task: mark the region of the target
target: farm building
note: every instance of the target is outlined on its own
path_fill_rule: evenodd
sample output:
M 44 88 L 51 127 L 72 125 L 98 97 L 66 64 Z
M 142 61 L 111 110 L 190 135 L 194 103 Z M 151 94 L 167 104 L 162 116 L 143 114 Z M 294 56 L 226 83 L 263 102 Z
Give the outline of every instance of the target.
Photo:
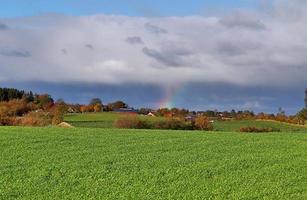
M 150 112 L 146 115 L 152 117 L 156 117 L 156 115 L 151 112 Z

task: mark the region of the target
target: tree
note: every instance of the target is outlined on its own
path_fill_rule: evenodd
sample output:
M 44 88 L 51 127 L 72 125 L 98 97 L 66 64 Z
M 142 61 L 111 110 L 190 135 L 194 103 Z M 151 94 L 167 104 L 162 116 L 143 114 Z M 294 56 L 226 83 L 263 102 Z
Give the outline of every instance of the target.
M 146 108 L 142 108 L 138 109 L 138 114 L 146 115 L 151 112 L 153 112 L 152 109 Z
M 201 130 L 213 130 L 213 127 L 211 123 L 210 122 L 207 117 L 203 116 L 200 116 L 196 118 L 195 121 L 194 126 L 195 124 L 196 129 Z
M 87 112 L 87 106 L 83 105 L 79 107 L 81 108 L 80 109 L 81 113 L 83 113 Z
M 57 99 L 55 103 L 56 104 L 66 104 L 64 100 L 61 98 L 59 99 Z
M 102 110 L 102 105 L 100 104 L 95 104 L 93 108 L 94 108 L 94 112 L 101 112 Z
M 216 111 L 208 110 L 204 113 L 205 116 L 210 117 L 216 117 L 216 113 L 218 113 Z
M 307 119 L 307 109 L 303 109 L 297 113 L 297 117 L 299 118 L 301 124 L 305 124 L 305 122 Z
M 53 106 L 54 102 L 54 101 L 50 95 L 48 94 L 44 94 L 40 95 L 35 95 L 34 102 L 36 104 L 41 108 L 45 110 L 49 109 Z
M 33 102 L 34 100 L 34 96 L 31 90 L 29 93 L 24 93 L 23 97 L 22 98 L 26 100 L 28 102 Z
M 22 99 L 25 93 L 23 90 L 19 90 L 12 88 L 0 88 L 0 101 L 8 101 L 16 99 Z
M 118 101 L 111 103 L 107 105 L 107 107 L 108 111 L 112 111 L 117 110 L 123 108 L 128 108 L 128 106 L 125 102 L 121 101 Z
M 52 124 L 55 125 L 57 125 L 64 121 L 64 116 L 67 110 L 67 107 L 65 103 L 63 102 L 64 103 L 60 103 L 56 104 L 54 109 L 53 112 Z
M 278 114 L 281 115 L 285 115 L 285 112 L 282 107 L 279 107 L 278 110 Z
M 102 100 L 99 98 L 93 98 L 90 102 L 90 104 L 88 104 L 94 106 L 98 104 L 101 105 L 102 105 Z

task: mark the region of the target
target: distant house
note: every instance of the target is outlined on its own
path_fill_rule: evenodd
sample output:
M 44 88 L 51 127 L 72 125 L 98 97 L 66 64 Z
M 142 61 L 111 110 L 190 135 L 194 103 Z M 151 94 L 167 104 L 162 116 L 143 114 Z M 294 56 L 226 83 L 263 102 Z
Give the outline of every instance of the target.
M 136 112 L 138 111 L 133 108 L 119 108 L 121 109 L 114 110 L 114 112 L 119 113 L 136 114 L 139 112 Z
M 76 113 L 76 110 L 74 108 L 70 107 L 67 109 L 68 114 L 69 113 Z
M 156 115 L 151 112 L 150 112 L 146 115 L 152 117 L 156 117 Z
M 187 115 L 185 118 L 185 120 L 191 121 L 196 119 L 195 118 L 198 116 L 194 115 Z

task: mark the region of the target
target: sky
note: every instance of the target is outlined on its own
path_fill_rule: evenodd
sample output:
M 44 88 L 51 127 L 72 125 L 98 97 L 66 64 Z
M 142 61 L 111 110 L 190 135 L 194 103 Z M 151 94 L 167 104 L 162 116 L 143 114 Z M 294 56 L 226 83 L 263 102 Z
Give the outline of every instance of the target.
M 4 17 L 15 17 L 39 15 L 49 13 L 61 13 L 75 16 L 105 14 L 115 15 L 136 16 L 174 16 L 199 15 L 204 15 L 206 10 L 212 9 L 223 10 L 243 8 L 256 8 L 260 5 L 257 0 L 179 0 L 181 1 L 175 0 L 22 0 L 24 1 L 16 0 L 1 0 L 0 15 Z
M 224 110 L 252 110 L 256 112 L 277 112 L 280 106 L 289 114 L 294 114 L 304 106 L 304 90 L 307 86 L 307 29 L 306 25 L 307 15 L 307 3 L 302 0 L 289 1 L 285 0 L 184 0 L 180 1 L 170 0 L 115 0 L 111 1 L 101 0 L 43 0 L 0 0 L 1 5 L 0 10 L 0 87 L 18 87 L 16 88 L 42 93 L 49 93 L 55 98 L 62 98 L 69 102 L 88 103 L 92 97 L 100 97 L 105 103 L 120 99 L 135 107 L 178 107 L 199 110 L 215 109 Z

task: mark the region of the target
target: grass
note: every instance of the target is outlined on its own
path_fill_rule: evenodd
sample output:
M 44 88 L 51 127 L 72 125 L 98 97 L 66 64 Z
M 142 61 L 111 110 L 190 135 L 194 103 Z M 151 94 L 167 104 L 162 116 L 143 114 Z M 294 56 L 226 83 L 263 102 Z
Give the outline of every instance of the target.
M 120 118 L 121 115 L 117 113 L 88 113 L 86 114 L 70 114 L 65 116 L 65 121 L 76 127 L 99 128 L 112 128 L 116 119 Z
M 303 132 L 307 133 L 307 128 L 295 125 L 288 124 L 275 121 L 268 121 L 248 120 L 242 120 L 236 121 L 218 121 L 214 122 L 214 126 L 216 131 L 237 131 L 242 127 L 246 127 L 248 126 L 260 128 L 267 128 L 280 129 L 280 131 L 285 132 Z
M 69 114 L 65 116 L 65 121 L 76 127 L 91 128 L 114 128 L 114 121 L 128 114 L 113 113 L 111 112 L 103 112 L 101 113 L 96 113 L 76 114 Z M 143 119 L 153 121 L 159 120 L 163 120 L 163 118 L 159 117 L 139 116 Z
M 68 129 L 36 128 L 0 128 L 0 199 L 13 199 L 17 198 L 32 199 L 172 199 L 307 199 L 307 169 L 305 165 L 307 158 L 307 128 L 269 121 L 244 120 L 240 121 L 214 121 L 215 132 L 206 132 L 138 130 L 123 130 L 113 129 L 115 120 L 124 115 L 116 113 L 67 114 L 65 120 L 74 126 L 84 128 Z M 242 134 L 237 132 L 240 128 L 248 126 L 280 129 L 283 133 L 257 134 Z M 147 120 L 163 120 L 163 118 L 140 116 Z M 109 128 L 107 129 L 91 129 L 93 128 Z
M 240 133 L 220 132 L 132 130 L 74 128 L 76 129 L 42 128 L 0 127 L 0 199 L 299 199 L 307 199 L 307 134 L 299 133 L 244 134 Z
M 251 126 L 259 128 L 270 128 L 279 129 L 283 132 L 307 132 L 307 127 L 301 127 L 289 124 L 282 123 L 271 121 L 244 120 L 239 121 L 218 121 L 214 122 L 214 131 L 230 131 L 234 132 L 239 130 L 242 127 Z M 114 128 L 114 121 L 119 118 L 123 116 L 123 114 L 106 112 L 104 113 L 98 113 L 80 114 L 76 114 L 66 115 L 65 121 L 71 124 L 76 127 L 95 128 Z M 151 120 L 163 120 L 163 118 L 155 117 L 140 116 L 144 119 Z

